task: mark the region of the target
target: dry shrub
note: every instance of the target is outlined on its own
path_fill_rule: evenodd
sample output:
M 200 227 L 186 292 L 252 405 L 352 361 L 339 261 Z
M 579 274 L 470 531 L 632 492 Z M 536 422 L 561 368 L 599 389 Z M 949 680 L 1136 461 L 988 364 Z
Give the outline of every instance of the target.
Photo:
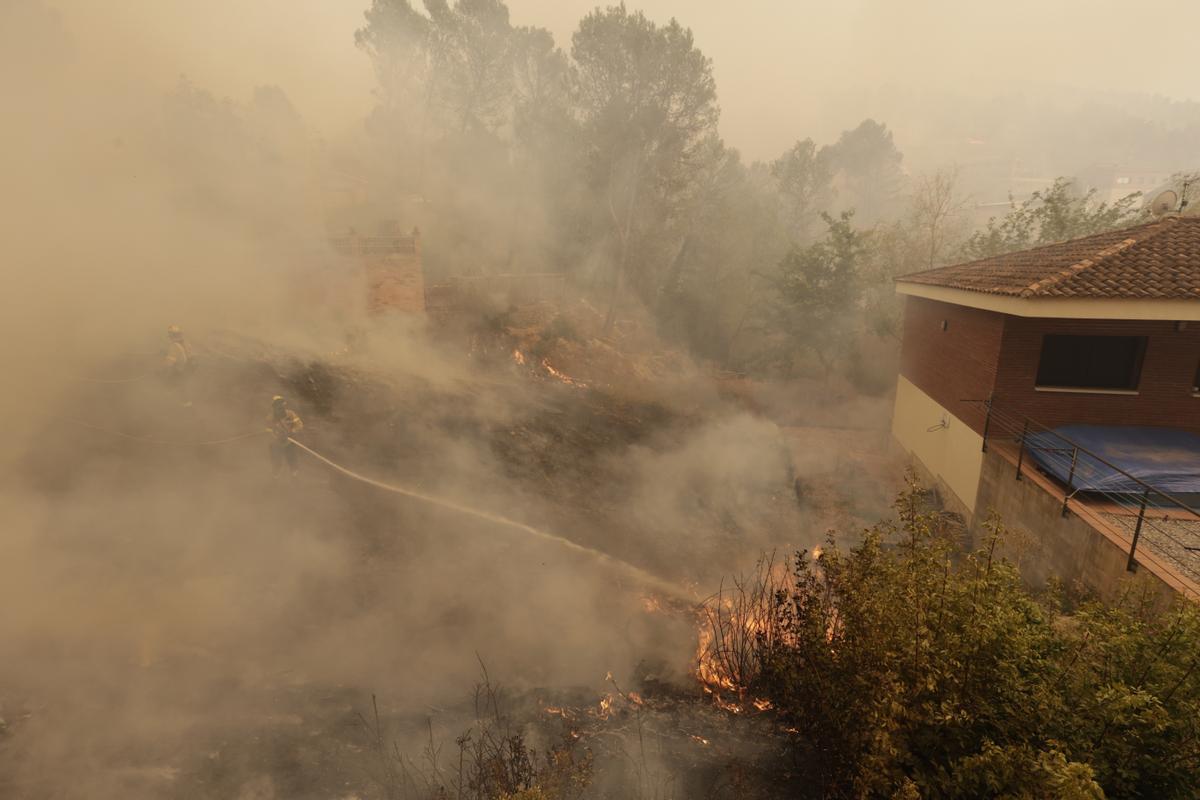
M 538 751 L 528 743 L 524 730 L 515 724 L 502 707 L 502 694 L 481 664 L 482 676 L 474 691 L 475 723 L 455 739 L 456 756 L 450 764 L 442 755 L 444 745 L 436 740 L 431 727 L 428 741 L 417 760 L 403 753 L 395 741 L 387 739 L 373 696 L 373 719 L 360 718 L 376 756 L 375 780 L 388 800 L 572 800 L 580 795 L 592 780 L 592 754 L 587 750 L 578 748 L 573 738 L 565 734 L 545 751 Z

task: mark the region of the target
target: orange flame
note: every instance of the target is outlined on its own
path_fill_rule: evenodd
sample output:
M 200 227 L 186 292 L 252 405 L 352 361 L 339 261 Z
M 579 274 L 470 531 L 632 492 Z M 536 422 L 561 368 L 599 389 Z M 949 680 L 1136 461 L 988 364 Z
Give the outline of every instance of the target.
M 544 358 L 541 362 L 541 366 L 552 376 L 566 384 L 580 388 L 587 388 L 587 383 L 572 378 L 559 371 L 549 364 L 549 360 Z
M 592 716 L 603 720 L 608 719 L 613 713 L 614 695 L 608 694 L 601 699 L 597 707 L 589 712 Z
M 552 706 L 546 706 L 543 710 L 545 714 L 559 716 L 566 720 L 570 720 L 574 717 L 574 713 L 570 710 L 562 707 Z
M 651 595 L 644 595 L 641 600 L 643 609 L 646 613 L 658 613 L 664 611 L 660 600 L 657 596 Z
M 736 692 L 738 688 L 732 678 L 726 671 L 713 651 L 714 634 L 710 626 L 705 625 L 700 628 L 697 650 L 697 676 L 705 690 L 714 695 L 718 695 L 720 690 Z
M 696 675 L 704 692 L 710 696 L 714 705 L 730 713 L 740 714 L 752 708 L 760 712 L 765 712 L 773 708 L 771 701 L 765 698 L 747 698 L 746 686 L 739 684 L 739 677 L 744 680 L 746 676 L 735 675 L 737 668 L 727 659 L 722 651 L 723 642 L 717 642 L 713 625 L 730 625 L 743 630 L 748 636 L 753 637 L 767 630 L 767 622 L 758 615 L 734 613 L 729 600 L 717 600 L 723 607 L 717 611 L 729 611 L 722 622 L 716 622 L 712 615 L 702 621 L 698 633 Z M 725 632 L 723 636 L 734 635 Z

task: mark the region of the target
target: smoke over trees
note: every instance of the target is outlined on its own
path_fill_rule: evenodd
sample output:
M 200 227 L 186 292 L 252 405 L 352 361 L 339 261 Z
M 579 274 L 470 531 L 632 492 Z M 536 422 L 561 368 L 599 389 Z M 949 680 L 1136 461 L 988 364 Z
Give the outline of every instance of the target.
M 0 449 L 0 605 L 0 741 L 0 797 L 432 797 L 517 798 L 726 796 L 761 757 L 785 771 L 808 755 L 778 722 L 782 712 L 817 739 L 851 742 L 834 761 L 816 753 L 808 767 L 852 785 L 863 763 L 909 774 L 872 743 L 878 718 L 905 736 L 905 762 L 946 725 L 927 680 L 975 654 L 980 641 L 927 630 L 929 597 L 972 619 L 975 587 L 998 589 L 992 610 L 1031 612 L 998 632 L 992 655 L 1029 634 L 1054 645 L 1054 682 L 1080 636 L 1053 631 L 1010 576 L 986 587 L 960 569 L 947 587 L 940 544 L 919 559 L 895 560 L 874 546 L 826 559 L 835 588 L 891 615 L 866 613 L 852 668 L 822 667 L 837 692 L 813 696 L 795 676 L 809 656 L 828 656 L 828 625 L 810 624 L 774 657 L 773 712 L 721 710 L 696 682 L 696 598 L 764 550 L 796 551 L 832 527 L 850 541 L 882 513 L 898 470 L 884 444 L 900 312 L 892 283 L 897 274 L 1124 224 L 1137 204 L 1053 176 L 1077 170 L 1081 148 L 1110 157 L 1157 148 L 1183 166 L 1196 152 L 1200 105 L 1147 100 L 1122 113 L 1036 98 L 995 108 L 979 97 L 931 100 L 889 90 L 824 108 L 760 75 L 761 92 L 811 120 L 795 127 L 764 118 L 770 148 L 741 151 L 719 44 L 687 26 L 721 4 L 688 3 L 679 22 L 623 3 L 573 12 L 575 27 L 546 29 L 566 2 L 525 18 L 515 0 L 162 1 L 0 0 L 0 84 L 5 93 L 4 200 L 6 392 L 17 422 Z M 1026 741 L 1024 721 L 993 751 L 990 719 L 959 728 L 973 783 L 944 784 L 968 795 L 996 775 L 1088 761 L 1088 739 L 1126 742 L 1101 714 L 1065 715 L 1072 698 L 1090 707 L 1108 661 L 1088 644 L 1079 685 L 1043 693 L 1060 743 Z M 372 277 L 348 228 L 401 240 L 412 298 L 442 297 L 419 280 L 520 274 L 562 290 L 566 302 L 488 299 L 426 314 L 375 314 L 363 300 Z M 1109 749 L 1117 766 L 1174 758 L 1156 701 L 1186 722 L 1197 701 L 1189 648 L 1179 648 L 1146 696 L 1121 693 L 1122 706 L 1151 703 L 1128 740 L 1153 744 L 1150 759 Z M 277 391 L 303 416 L 310 456 L 293 480 L 271 474 L 262 420 Z M 195 348 L 195 379 L 186 393 L 161 365 L 162 329 L 179 324 Z M 308 104 L 323 70 L 332 91 L 364 89 L 341 117 Z M 1001 657 L 968 686 L 1013 695 Z M 1032 150 L 1036 176 L 1005 205 L 995 201 Z M 487 676 L 469 709 L 477 658 L 516 689 L 493 695 Z M 331 53 L 344 50 L 374 91 L 342 82 Z M 935 647 L 910 668 L 902 638 L 910 626 Z M 1123 661 L 1172 638 L 1127 638 Z M 814 583 L 772 610 L 823 601 Z M 1119 616 L 1086 636 L 1107 641 L 1132 619 Z M 987 135 L 994 155 L 954 168 Z M 801 79 L 839 91 L 832 68 Z M 760 47 L 773 31 L 749 25 L 745 46 Z M 404 773 L 424 747 L 431 776 Z M 915 774 L 937 786 L 941 761 Z M 459 767 L 439 773 L 438 744 Z M 288 38 L 307 23 L 311 48 Z M 350 7 L 343 31 L 323 24 Z M 891 690 L 900 673 L 917 694 Z M 374 790 L 355 771 L 381 772 Z
M 408 0 L 374 0 L 356 39 L 373 63 L 379 84 L 369 129 L 374 143 L 368 173 L 381 218 L 404 206 L 429 234 L 425 260 L 430 274 L 566 272 L 604 307 L 607 328 L 621 312 L 635 306 L 655 318 L 660 332 L 728 369 L 807 369 L 826 376 L 863 360 L 862 349 L 893 341 L 899 309 L 891 295 L 894 276 L 954 260 L 1085 233 L 1129 221 L 1134 199 L 1107 206 L 1063 178 L 976 234 L 963 174 L 951 164 L 921 174 L 910 169 L 890 127 L 868 118 L 825 145 L 804 137 L 771 162 L 747 164 L 719 135 L 720 108 L 712 64 L 680 21 L 659 24 L 622 5 L 595 9 L 580 21 L 565 52 L 543 28 L 514 26 L 501 0 L 427 0 L 420 9 Z M 822 215 L 839 217 L 833 228 L 855 237 L 853 279 L 837 302 L 837 326 L 824 325 L 796 305 L 821 306 L 824 289 L 811 291 L 796 279 L 829 243 Z
M 623 6 L 595 12 L 585 17 L 573 39 L 574 94 L 583 126 L 589 188 L 602 213 L 607 210 L 609 247 L 612 254 L 611 296 L 606 324 L 611 325 L 623 283 L 627 280 L 644 302 L 652 304 L 664 287 L 662 281 L 667 269 L 669 247 L 678 247 L 697 169 L 706 157 L 719 156 L 720 144 L 707 141 L 714 136 L 719 112 L 710 62 L 695 47 L 690 33 L 673 20 L 661 29 L 639 12 L 630 14 Z

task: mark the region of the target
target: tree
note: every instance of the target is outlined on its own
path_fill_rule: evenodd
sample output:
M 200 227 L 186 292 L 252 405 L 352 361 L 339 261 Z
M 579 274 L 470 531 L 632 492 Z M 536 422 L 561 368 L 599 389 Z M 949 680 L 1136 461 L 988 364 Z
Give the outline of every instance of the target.
M 697 163 L 682 216 L 685 226 L 683 239 L 663 278 L 656 313 L 660 328 L 684 340 L 695 354 L 729 365 L 738 360 L 733 350 L 755 326 L 767 286 L 762 276 L 773 271 L 789 248 L 789 236 L 777 211 L 779 199 L 773 180 L 761 166 L 746 168 L 736 151 L 727 148 L 713 136 L 706 156 Z
M 375 0 L 365 13 L 366 25 L 355 33 L 356 43 L 372 58 L 380 88 L 377 114 L 392 118 L 391 123 L 416 120 L 421 128 L 433 121 L 441 130 L 462 133 L 475 129 L 493 132 L 510 121 L 513 75 L 513 29 L 503 0 L 456 0 L 452 7 L 447 0 L 424 0 L 425 14 L 415 9 L 409 0 Z
M 1095 189 L 1079 196 L 1071 179 L 1060 177 L 1047 189 L 1037 191 L 1019 204 L 1010 197 L 1011 210 L 1003 217 L 990 219 L 984 230 L 975 232 L 963 245 L 961 253 L 964 259 L 978 259 L 1117 229 L 1133 222 L 1137 215 L 1136 205 L 1140 197 L 1137 192 L 1111 203 L 1095 201 Z
M 435 99 L 444 118 L 442 125 L 463 135 L 472 131 L 496 133 L 500 127 L 510 123 L 513 110 L 513 63 L 514 31 L 509 21 L 509 11 L 502 0 L 457 0 L 452 8 L 446 0 L 426 0 L 434 35 L 430 41 L 434 74 L 438 76 Z
M 574 62 L 574 102 L 581 119 L 588 160 L 589 184 L 610 235 L 612 270 L 606 329 L 612 324 L 624 282 L 628 279 L 643 298 L 653 306 L 673 242 L 679 242 L 678 208 L 691 178 L 691 168 L 715 131 L 719 113 L 710 61 L 695 47 L 692 34 L 675 20 L 661 27 L 621 5 L 596 10 L 584 17 L 573 37 L 571 54 Z
M 967 202 L 957 192 L 958 169 L 953 167 L 939 170 L 919 177 L 914 185 L 908 222 L 909 226 L 922 245 L 924 268 L 932 268 L 941 264 L 952 249 L 952 245 L 962 237 L 964 223 L 963 214 Z
M 903 305 L 895 291 L 894 281 L 898 276 L 942 265 L 955 254 L 965 235 L 966 221 L 964 217 L 966 202 L 957 192 L 957 169 L 951 168 L 920 176 L 915 180 L 907 212 L 896 222 L 877 225 L 874 232 L 870 257 L 866 260 L 863 271 L 863 309 L 867 329 L 881 337 L 898 337 Z
M 781 263 L 774 281 L 775 299 L 773 314 L 775 327 L 784 334 L 784 349 L 776 358 L 790 364 L 796 349 L 808 350 L 818 359 L 827 376 L 831 373 L 837 356 L 849 351 L 858 325 L 855 311 L 860 295 L 860 272 L 869 248 L 870 234 L 855 229 L 851 224 L 853 212 L 843 212 L 838 219 L 822 213 L 828 229 L 824 238 L 806 247 L 793 247 Z
M 421 149 L 420 135 L 426 123 L 433 89 L 430 46 L 432 24 L 429 18 L 416 10 L 408 0 L 372 0 L 372 5 L 364 14 L 366 25 L 355 33 L 356 45 L 370 56 L 377 80 L 377 105 L 369 121 L 371 126 L 382 135 L 396 140 L 396 152 L 401 155 Z
M 827 205 L 830 199 L 832 172 L 830 153 L 827 148 L 818 151 L 812 138 L 799 141 L 782 156 L 770 164 L 771 173 L 777 183 L 780 200 L 780 211 L 793 240 L 798 243 L 807 241 L 811 225 L 819 217 L 819 211 Z
M 371 172 L 382 215 L 416 198 L 423 212 L 420 224 L 437 247 L 425 251 L 429 271 L 511 271 L 517 263 L 536 270 L 558 254 L 566 238 L 581 226 L 572 223 L 580 205 L 575 188 L 579 183 L 578 130 L 570 108 L 568 60 L 544 29 L 511 26 L 507 6 L 500 0 L 425 0 L 420 11 L 407 0 L 374 0 L 355 39 L 373 60 L 379 82 L 378 103 L 369 123 L 379 149 L 379 162 Z
M 864 225 L 871 225 L 889 218 L 896 210 L 897 203 L 903 192 L 905 176 L 901 166 L 903 156 L 894 144 L 892 132 L 882 123 L 868 118 L 853 130 L 843 132 L 836 143 L 823 148 L 822 155 L 832 167 L 843 195 L 842 206 L 854 209 Z

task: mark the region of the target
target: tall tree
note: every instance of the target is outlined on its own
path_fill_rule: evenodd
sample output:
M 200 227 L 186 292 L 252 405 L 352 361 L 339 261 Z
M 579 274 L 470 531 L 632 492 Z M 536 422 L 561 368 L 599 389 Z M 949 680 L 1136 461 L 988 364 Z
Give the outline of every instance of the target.
M 965 221 L 963 216 L 967 201 L 957 192 L 958 170 L 954 167 L 941 169 L 919 177 L 915 180 L 907 224 L 919 241 L 924 267 L 931 268 L 943 262 L 957 241 L 961 241 Z
M 836 143 L 823 149 L 823 154 L 829 161 L 837 177 L 838 187 L 842 193 L 840 206 L 854 209 L 861 223 L 868 226 L 887 219 L 895 213 L 904 188 L 905 177 L 902 167 L 903 156 L 894 144 L 892 132 L 884 124 L 868 118 L 853 130 L 843 132 Z
M 366 25 L 356 32 L 356 42 L 372 59 L 379 85 L 377 113 L 408 121 L 417 120 L 421 126 L 432 122 L 447 132 L 465 132 L 472 129 L 495 131 L 511 120 L 514 32 L 503 0 L 458 0 L 452 5 L 446 0 L 424 0 L 424 13 L 414 8 L 410 0 L 375 0 L 365 13 Z
M 449 130 L 464 134 L 474 131 L 493 133 L 511 121 L 513 93 L 513 61 L 514 32 L 509 20 L 509 12 L 502 0 L 457 0 L 452 8 L 446 0 L 425 0 L 434 35 L 430 42 L 433 69 L 439 78 L 436 84 L 435 102 L 444 118 L 441 123 Z
M 415 9 L 409 0 L 372 0 L 372 5 L 364 14 L 366 25 L 355 33 L 355 42 L 370 58 L 376 74 L 377 85 L 376 94 L 377 104 L 368 123 L 383 138 L 394 142 L 393 157 L 411 161 L 418 158 L 423 144 L 420 138 L 427 122 L 433 80 L 430 45 L 433 27 L 430 18 Z
M 576 127 L 569 106 L 568 62 L 549 33 L 541 29 L 513 27 L 503 0 L 425 0 L 419 10 L 408 0 L 374 0 L 356 40 L 375 64 L 380 88 L 371 127 L 380 145 L 380 167 L 374 171 L 383 209 L 404 205 L 422 208 L 422 224 L 439 247 L 428 249 L 426 263 L 432 272 L 508 271 L 515 268 L 519 257 L 535 269 L 559 249 L 559 237 L 575 228 L 567 220 L 580 203 L 564 201 L 579 175 Z
M 822 214 L 828 230 L 821 240 L 805 247 L 794 247 L 782 261 L 774 281 L 775 297 L 773 312 L 776 328 L 783 333 L 783 348 L 777 355 L 777 360 L 790 367 L 796 352 L 807 350 L 815 356 L 829 377 L 839 357 L 853 346 L 858 321 L 856 309 L 860 296 L 860 275 L 869 250 L 871 234 L 856 229 L 852 224 L 853 212 L 844 212 L 837 218 Z
M 660 289 L 670 247 L 662 239 L 662 232 L 674 230 L 677 207 L 688 185 L 690 168 L 715 130 L 719 114 L 710 60 L 695 47 L 691 32 L 674 20 L 661 27 L 621 5 L 595 10 L 584 18 L 573 37 L 572 54 L 575 65 L 574 100 L 582 122 L 588 155 L 590 184 L 607 223 L 611 245 L 611 290 L 606 326 L 612 326 L 624 281 L 628 280 L 649 303 Z
M 787 252 L 791 239 L 777 211 L 779 197 L 772 179 L 761 166 L 746 168 L 736 151 L 727 148 L 714 138 L 710 144 L 709 156 L 697 167 L 691 198 L 685 210 L 686 232 L 665 276 L 657 310 L 659 324 L 684 339 L 696 354 L 730 365 L 741 360 L 734 350 L 746 336 L 756 330 L 768 285 L 764 277 L 773 271 Z
M 830 154 L 827 148 L 819 150 L 810 138 L 799 141 L 782 156 L 770 164 L 771 173 L 777 183 L 780 199 L 780 212 L 794 241 L 799 243 L 807 240 L 813 223 L 819 219 L 820 211 L 825 209 L 830 199 L 832 169 Z
M 581 178 L 582 164 L 577 121 L 571 107 L 569 61 L 547 30 L 536 28 L 514 29 L 512 48 L 513 86 L 512 157 L 515 183 L 505 200 L 509 204 L 511 215 L 508 225 L 509 245 L 507 269 L 515 268 L 518 255 L 543 263 L 571 263 L 576 260 L 575 252 L 582 246 L 579 219 L 584 203 Z

